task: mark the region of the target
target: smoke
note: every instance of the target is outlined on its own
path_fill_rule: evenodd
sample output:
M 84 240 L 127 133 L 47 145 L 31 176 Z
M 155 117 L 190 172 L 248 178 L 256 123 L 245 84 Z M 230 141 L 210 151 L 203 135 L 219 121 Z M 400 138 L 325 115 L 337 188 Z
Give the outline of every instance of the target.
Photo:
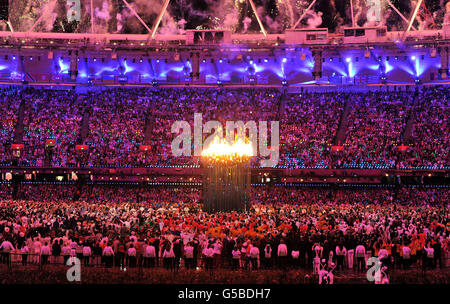
M 259 32 L 260 29 L 248 0 L 171 0 L 164 16 L 161 21 L 158 32 L 162 34 L 177 34 L 184 33 L 186 29 L 226 29 L 236 32 Z M 71 5 L 65 0 L 23 0 L 10 2 L 9 10 L 11 23 L 15 31 L 28 31 L 38 18 L 42 16 L 40 23 L 35 27 L 34 31 L 75 32 L 91 32 L 91 0 L 81 0 L 81 21 L 72 23 L 67 21 L 67 13 Z M 94 32 L 99 33 L 122 33 L 147 34 L 147 30 L 121 0 L 93 0 L 94 8 Z M 263 25 L 268 33 L 279 33 L 293 26 L 312 0 L 254 0 Z M 332 32 L 340 29 L 351 24 L 350 2 L 341 0 L 318 0 L 298 27 L 326 27 Z M 405 30 L 406 24 L 387 4 L 384 0 L 353 0 L 353 14 L 357 26 L 371 26 L 386 25 L 389 30 Z M 436 23 L 439 27 L 445 22 L 450 22 L 450 1 L 444 0 L 427 0 L 426 5 L 431 14 L 428 18 L 415 20 L 414 27 L 429 29 Z M 165 0 L 127 0 L 149 27 L 153 26 Z M 391 1 L 406 18 L 410 18 L 418 0 L 396 1 Z
M 266 15 L 265 18 L 265 22 L 270 30 L 270 32 L 272 32 L 277 33 L 275 32 L 280 32 L 281 26 L 277 21 L 272 19 L 270 16 Z
M 250 25 L 252 20 L 248 17 L 245 17 L 243 21 L 243 24 L 244 28 L 242 33 L 246 33 Z
M 277 6 L 279 14 L 279 19 L 284 19 L 282 23 L 285 23 L 286 27 L 290 27 L 294 25 L 296 21 L 295 19 L 294 10 L 292 3 L 291 4 L 292 0 L 278 0 Z M 300 1 L 292 1 L 295 2 L 295 3 Z
M 315 28 L 319 27 L 322 23 L 323 22 L 322 17 L 323 13 L 319 11 L 319 12 L 312 11 L 307 13 L 307 18 L 308 16 L 306 23 L 307 21 L 308 28 Z
M 43 5 L 39 15 L 43 17 L 42 18 L 40 24 L 41 30 L 43 29 L 46 31 L 52 31 L 53 27 L 53 26 L 58 15 L 56 12 L 56 8 L 57 0 L 51 0 Z

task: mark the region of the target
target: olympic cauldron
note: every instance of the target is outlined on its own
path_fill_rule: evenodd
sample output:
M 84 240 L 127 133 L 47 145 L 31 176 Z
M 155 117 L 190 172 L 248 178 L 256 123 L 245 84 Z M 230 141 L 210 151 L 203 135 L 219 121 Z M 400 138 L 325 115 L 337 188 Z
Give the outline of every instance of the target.
M 203 180 L 203 210 L 209 213 L 224 211 L 243 211 L 247 209 L 248 199 L 246 193 L 250 184 L 250 164 L 253 153 L 252 145 L 246 140 L 242 139 L 238 139 L 231 143 L 225 139 L 221 139 L 216 137 L 208 147 L 202 151 L 202 165 L 204 173 Z

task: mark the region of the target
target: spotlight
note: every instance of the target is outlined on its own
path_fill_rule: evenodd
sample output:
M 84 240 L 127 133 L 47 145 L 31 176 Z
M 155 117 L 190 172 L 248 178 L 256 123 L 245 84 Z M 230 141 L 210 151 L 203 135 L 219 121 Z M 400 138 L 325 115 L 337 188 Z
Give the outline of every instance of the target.
M 264 62 L 267 63 L 268 61 L 268 59 L 264 59 Z
M 282 61 L 284 63 L 288 62 L 287 61 L 287 58 L 283 58 Z
M 416 56 L 412 56 L 411 59 L 414 60 L 416 59 Z
M 15 58 L 17 57 L 13 56 L 13 60 L 17 59 Z
M 333 60 L 333 58 L 330 58 L 329 61 L 332 62 Z
M 253 60 L 250 60 L 249 63 L 252 64 L 253 64 Z
M 93 61 L 96 62 L 96 58 L 93 58 Z
M 285 86 L 287 86 L 287 80 L 285 79 L 282 80 L 282 85 Z
M 204 63 L 206 63 L 206 60 L 204 59 L 201 61 Z
M 158 63 L 161 61 L 158 59 L 155 61 Z
M 140 60 L 140 63 L 144 62 L 143 61 L 142 57 Z
M 224 61 L 221 59 L 219 59 L 219 63 L 222 63 Z
M 348 64 L 351 60 L 351 58 L 349 57 L 348 58 L 347 56 L 346 61 Z
M 31 57 L 30 55 L 29 60 L 32 61 L 33 59 L 32 55 Z

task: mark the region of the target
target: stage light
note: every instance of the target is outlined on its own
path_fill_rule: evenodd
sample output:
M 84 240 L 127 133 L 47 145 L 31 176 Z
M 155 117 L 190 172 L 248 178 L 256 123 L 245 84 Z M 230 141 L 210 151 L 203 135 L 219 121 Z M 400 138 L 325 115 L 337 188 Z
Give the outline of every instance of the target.
M 346 62 L 350 62 L 351 60 L 352 59 L 348 57 L 347 59 L 346 57 Z
M 13 56 L 13 60 L 17 59 L 15 58 L 17 57 Z
M 250 60 L 249 63 L 252 64 L 253 64 L 253 60 Z
M 282 61 L 284 63 L 288 62 L 287 61 L 287 58 L 283 58 Z
M 158 59 L 155 61 L 158 63 L 161 61 Z
M 333 60 L 333 58 L 330 58 L 329 61 L 332 62 Z
M 219 63 L 222 63 L 224 61 L 221 59 L 219 59 Z
M 437 54 L 437 52 L 436 48 L 432 48 L 430 51 L 430 56 L 431 58 L 435 58 Z
M 30 55 L 29 60 L 32 61 L 33 59 L 32 55 L 31 57 Z
M 206 60 L 204 59 L 201 61 L 204 63 L 206 63 Z
M 416 56 L 412 56 L 411 59 L 414 60 L 416 59 Z
M 268 59 L 264 59 L 264 62 L 267 63 L 268 61 Z

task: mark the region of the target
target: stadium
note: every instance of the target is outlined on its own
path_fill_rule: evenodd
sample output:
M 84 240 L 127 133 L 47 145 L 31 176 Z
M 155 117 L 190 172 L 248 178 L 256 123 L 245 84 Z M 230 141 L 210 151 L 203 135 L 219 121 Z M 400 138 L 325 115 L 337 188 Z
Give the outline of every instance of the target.
M 158 1 L 128 0 L 10 1 L 0 1 L 0 279 L 2 283 L 66 283 L 295 284 L 448 284 L 450 276 L 449 90 L 450 2 L 435 0 L 396 1 L 392 0 L 234 0 Z

